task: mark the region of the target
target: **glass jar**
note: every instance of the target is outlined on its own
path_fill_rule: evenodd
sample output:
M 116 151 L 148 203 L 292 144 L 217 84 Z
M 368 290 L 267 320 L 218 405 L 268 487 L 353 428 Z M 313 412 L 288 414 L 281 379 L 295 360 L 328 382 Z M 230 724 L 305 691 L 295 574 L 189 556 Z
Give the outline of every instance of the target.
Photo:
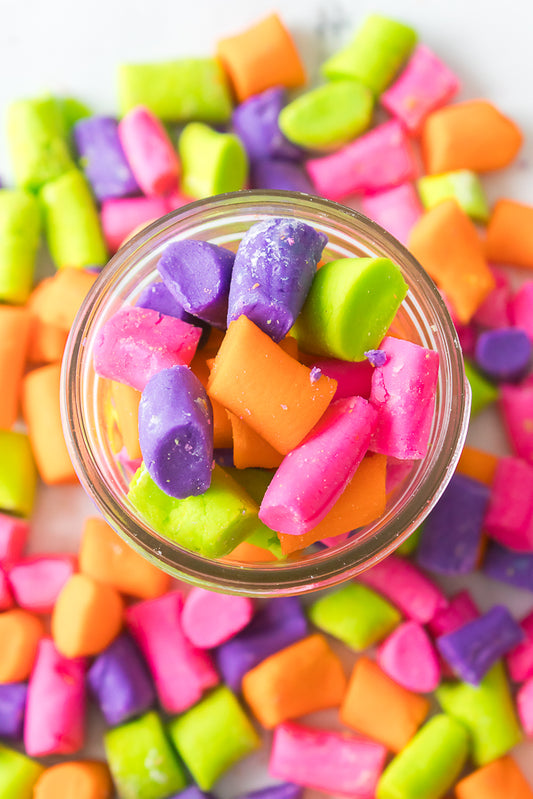
M 181 579 L 212 590 L 256 596 L 278 596 L 302 593 L 330 586 L 357 575 L 391 553 L 422 522 L 441 495 L 453 473 L 466 436 L 471 394 L 465 377 L 460 345 L 451 318 L 433 282 L 409 252 L 384 230 L 360 214 L 344 206 L 307 195 L 278 192 L 245 191 L 194 202 L 151 224 L 126 243 L 105 267 L 81 307 L 70 334 L 63 362 L 61 398 L 64 429 L 70 454 L 81 482 L 110 525 L 133 547 L 164 570 Z M 93 369 L 93 350 L 96 337 L 103 324 L 125 304 L 134 304 L 139 293 L 157 277 L 156 263 L 169 242 L 183 238 L 201 239 L 235 249 L 246 230 L 255 222 L 270 217 L 294 217 L 325 233 L 329 239 L 323 258 L 368 256 L 389 258 L 399 266 L 410 289 L 394 322 L 394 333 L 439 352 L 440 365 L 434 418 L 426 458 L 414 464 L 407 476 L 389 493 L 385 514 L 342 543 L 275 563 L 245 563 L 206 559 L 173 543 L 153 530 L 127 500 L 127 479 L 114 453 L 111 433 L 110 381 L 100 378 Z

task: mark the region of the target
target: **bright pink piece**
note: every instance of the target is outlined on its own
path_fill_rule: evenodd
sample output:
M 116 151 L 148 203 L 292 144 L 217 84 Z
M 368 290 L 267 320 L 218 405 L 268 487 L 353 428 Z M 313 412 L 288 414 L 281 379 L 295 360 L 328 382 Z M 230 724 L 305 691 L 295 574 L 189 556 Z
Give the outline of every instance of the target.
M 531 678 L 526 682 L 525 682 L 518 692 L 516 699 L 518 713 L 520 721 L 526 735 L 533 736 L 533 678 Z
M 533 465 L 533 383 L 525 382 L 517 385 L 507 384 L 501 386 L 500 392 L 499 403 L 502 414 L 503 422 L 513 450 L 518 457 Z
M 411 563 L 403 558 L 391 555 L 370 569 L 359 575 L 357 579 L 385 596 L 408 618 L 423 624 L 429 622 L 437 612 L 448 606 L 448 600 L 442 591 Z
M 323 545 L 330 547 L 342 543 L 348 539 L 351 534 L 350 530 L 349 532 L 343 533 L 339 535 L 325 538 L 320 541 Z
M 386 352 L 388 357 L 385 364 L 374 369 L 370 401 L 379 412 L 370 447 L 374 451 L 402 459 L 419 459 L 425 457 L 434 411 L 438 376 L 439 358 L 438 353 L 408 341 L 386 336 L 379 347 Z
M 450 599 L 448 607 L 439 610 L 428 623 L 429 630 L 434 637 L 438 637 L 453 632 L 463 626 L 467 623 L 476 619 L 480 616 L 479 610 L 475 604 L 470 594 L 466 589 L 458 593 Z
M 529 338 L 533 341 L 533 280 L 524 281 L 510 302 L 510 314 L 511 322 L 514 326 L 522 328 L 527 334 Z
M 169 713 L 178 713 L 184 711 L 199 700 L 205 690 L 217 684 L 220 680 L 207 653 L 193 647 L 185 636 L 182 626 L 183 595 L 179 592 L 175 591 L 153 600 L 144 601 L 131 606 L 126 611 L 126 621 L 129 629 L 143 653 L 153 677 L 160 702 L 165 711 Z
M 306 533 L 318 524 L 326 515 L 348 484 L 368 449 L 377 414 L 369 402 L 360 397 L 352 397 L 339 400 L 331 404 L 317 424 L 299 445 L 285 456 L 269 485 L 262 501 L 259 512 L 259 519 L 272 529 L 282 533 L 298 535 Z
M 166 200 L 169 206 L 169 210 L 176 210 L 194 201 L 194 199 L 187 196 L 183 194 L 179 191 L 173 191 L 166 195 Z
M 27 754 L 34 757 L 55 754 L 71 754 L 80 750 L 84 744 L 84 730 L 86 701 L 85 680 L 86 661 L 82 658 L 69 659 L 60 654 L 50 638 L 40 640 L 36 659 L 29 683 L 24 731 L 24 743 Z
M 506 657 L 509 673 L 512 680 L 519 683 L 529 679 L 533 676 L 533 612 L 520 621 L 520 625 L 525 635 L 525 640 L 512 650 Z
M 377 661 L 384 672 L 399 684 L 409 690 L 420 693 L 428 693 L 436 689 L 440 682 L 441 676 L 441 670 L 438 655 L 425 630 L 419 623 L 411 621 L 400 624 L 381 645 L 377 653 Z
M 178 364 L 189 365 L 194 355 L 202 330 L 176 318 L 161 314 L 154 310 L 135 307 L 124 307 L 115 313 L 104 325 L 97 337 L 94 346 L 94 368 L 99 375 L 127 384 L 141 392 L 150 378 L 158 372 Z
M 326 156 L 308 160 L 306 166 L 308 172 L 318 193 L 329 199 L 337 200 L 353 194 L 375 192 L 412 180 L 417 176 L 417 166 L 411 146 L 401 125 L 395 120 L 390 120 L 376 127 L 338 151 Z
M 0 564 L 8 565 L 17 561 L 21 558 L 29 533 L 29 522 L 0 512 Z
M 533 466 L 523 460 L 513 457 L 503 457 L 499 459 L 491 489 L 490 499 L 484 522 L 484 529 L 487 534 L 504 546 L 519 552 L 533 552 Z
M 22 608 L 37 613 L 50 613 L 62 588 L 71 576 L 75 573 L 77 566 L 76 558 L 71 555 L 51 555 L 47 556 L 37 556 L 25 559 L 12 566 L 8 572 L 9 580 L 16 603 Z
M 133 198 L 125 198 L 103 201 L 101 209 L 101 223 L 105 239 L 110 251 L 115 252 L 134 231 L 156 220 L 170 212 L 173 208 L 166 197 L 135 197 Z
M 13 606 L 13 598 L 11 594 L 9 583 L 7 576 L 1 565 L 0 568 L 0 611 L 7 610 Z
M 368 194 L 363 197 L 362 208 L 364 214 L 380 225 L 403 244 L 407 246 L 409 235 L 412 229 L 421 216 L 423 211 L 417 191 L 412 183 L 403 183 L 395 187 L 373 194 Z
M 418 45 L 398 79 L 379 97 L 382 105 L 394 116 L 401 121 L 410 132 L 417 133 L 428 114 L 448 102 L 459 90 L 460 84 L 453 72 L 424 45 Z
M 508 327 L 512 324 L 511 319 L 511 283 L 509 277 L 502 270 L 492 267 L 491 270 L 495 280 L 495 287 L 490 293 L 481 305 L 477 308 L 474 318 L 475 323 L 483 327 L 492 329 L 504 327 Z
M 145 106 L 138 106 L 128 112 L 118 124 L 118 135 L 129 164 L 137 182 L 145 195 L 163 195 L 178 190 L 179 163 L 177 154 L 165 129 L 159 120 Z
M 403 483 L 406 478 L 408 477 L 416 462 L 413 460 L 404 460 L 393 458 L 392 457 L 387 459 L 386 480 L 386 493 L 387 495 Z
M 340 795 L 360 799 L 374 799 L 376 786 L 383 769 L 387 751 L 383 745 L 351 734 L 309 728 L 292 722 L 284 722 L 275 729 L 269 765 L 269 771 L 272 776 L 286 781 L 321 791 L 330 796 Z
M 253 612 L 253 604 L 247 597 L 215 593 L 199 588 L 193 588 L 186 597 L 181 620 L 184 634 L 192 645 L 200 649 L 208 649 L 217 646 L 230 638 L 246 626 L 252 618 Z
M 142 458 L 130 459 L 125 446 L 117 453 L 116 458 L 124 470 L 129 481 L 140 467 L 142 464 Z
M 319 368 L 323 374 L 337 381 L 337 388 L 332 401 L 349 397 L 359 396 L 368 399 L 370 395 L 373 368 L 368 360 L 353 362 L 332 358 L 316 358 L 309 364 L 310 368 Z

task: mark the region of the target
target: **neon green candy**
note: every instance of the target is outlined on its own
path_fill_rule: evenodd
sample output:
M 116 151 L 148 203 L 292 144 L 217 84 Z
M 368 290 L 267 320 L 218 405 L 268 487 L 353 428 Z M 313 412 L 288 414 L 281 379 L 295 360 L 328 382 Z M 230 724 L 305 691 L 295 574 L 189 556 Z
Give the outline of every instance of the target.
M 31 515 L 35 497 L 37 475 L 28 436 L 22 433 L 0 430 L 0 510 L 5 512 L 27 517 Z
M 107 251 L 100 225 L 97 210 L 86 180 L 80 171 L 73 169 L 56 179 L 46 184 L 40 194 L 44 215 L 45 230 L 51 255 L 58 268 L 96 266 L 105 264 L 107 260 Z
M 119 104 L 122 115 L 139 105 L 147 106 L 156 116 L 165 121 L 184 122 L 197 120 L 214 123 L 224 123 L 230 119 L 232 107 L 231 95 L 224 71 L 219 61 L 214 58 L 191 58 L 172 61 L 148 64 L 122 65 L 119 70 Z
M 486 407 L 497 400 L 499 395 L 499 389 L 482 375 L 470 362 L 465 359 L 464 362 L 465 374 L 470 385 L 472 394 L 471 409 L 471 417 L 474 417 Z
M 63 124 L 68 135 L 70 133 L 73 127 L 79 120 L 92 116 L 92 111 L 82 102 L 76 98 L 66 97 L 57 99 L 63 119 Z
M 33 284 L 37 251 L 39 243 L 41 224 L 39 204 L 34 196 L 21 190 L 13 190 L 1 189 L 0 194 L 0 301 L 18 304 L 26 303 Z
M 297 145 L 311 149 L 326 150 L 339 148 L 366 130 L 370 125 L 374 101 L 371 91 L 356 80 L 339 80 L 319 87 L 300 96 L 282 109 L 278 121 L 281 130 L 288 139 Z
M 313 625 L 339 639 L 356 651 L 362 651 L 386 637 L 401 622 L 401 615 L 394 606 L 366 586 L 356 583 L 348 583 L 340 589 L 319 599 L 310 606 L 308 613 Z
M 184 770 L 167 738 L 160 717 L 154 712 L 150 712 L 138 718 L 108 731 L 103 738 L 107 759 L 120 799 L 164 799 L 182 790 L 187 782 Z
M 488 221 L 490 210 L 482 184 L 477 174 L 469 170 L 460 170 L 438 175 L 430 175 L 422 177 L 417 181 L 417 186 L 422 203 L 426 209 L 430 209 L 444 200 L 455 199 L 462 209 L 474 220 L 484 222 Z
M 445 715 L 437 715 L 421 728 L 406 746 L 385 769 L 378 783 L 375 799 L 439 799 L 447 793 L 459 775 L 464 765 L 468 752 L 468 735 L 466 729 L 460 723 Z
M 325 264 L 316 274 L 302 310 L 291 332 L 305 351 L 352 361 L 363 361 L 365 351 L 378 348 L 408 290 L 400 270 L 393 262 L 385 258 L 343 258 Z
M 504 755 L 523 738 L 515 710 L 503 664 L 499 662 L 489 671 L 477 687 L 462 682 L 444 683 L 436 690 L 436 697 L 444 711 L 464 724 L 471 736 L 474 762 L 480 767 Z
M 417 549 L 423 532 L 424 524 L 421 524 L 397 549 L 395 554 L 407 557 L 413 554 Z
M 240 469 L 232 468 L 227 471 L 244 489 L 257 505 L 260 505 L 267 488 L 275 471 L 258 468 L 252 468 Z M 258 521 L 251 534 L 247 537 L 246 541 L 254 545 L 268 550 L 279 560 L 285 560 L 287 556 L 283 554 L 280 541 L 277 533 L 268 527 L 258 519 Z
M 417 40 L 417 34 L 413 29 L 403 24 L 376 14 L 367 17 L 355 36 L 352 43 L 326 61 L 322 68 L 323 74 L 329 79 L 352 78 L 358 80 L 373 91 L 375 95 L 380 95 L 391 82 L 414 48 Z
M 250 534 L 257 525 L 258 506 L 236 482 L 219 466 L 214 468 L 210 487 L 201 495 L 178 499 L 167 495 L 154 483 L 143 464 L 133 477 L 127 497 L 136 509 L 156 531 L 186 548 L 208 557 L 221 557 L 229 553 Z
M 182 180 L 181 187 L 184 194 L 194 198 L 201 198 L 232 191 L 237 191 L 244 188 L 247 179 L 248 163 L 246 152 L 242 143 L 236 135 L 229 133 L 221 133 L 202 123 L 193 122 L 187 125 L 181 133 L 178 146 L 182 167 Z
M 253 726 L 234 695 L 226 686 L 221 686 L 185 713 L 171 721 L 169 725 L 169 734 L 176 748 L 195 780 L 202 790 L 209 790 L 218 779 L 225 772 L 236 762 L 249 754 L 260 746 L 260 740 Z
M 0 744 L 0 798 L 5 799 L 33 799 L 33 787 L 44 770 L 42 765 L 18 752 Z

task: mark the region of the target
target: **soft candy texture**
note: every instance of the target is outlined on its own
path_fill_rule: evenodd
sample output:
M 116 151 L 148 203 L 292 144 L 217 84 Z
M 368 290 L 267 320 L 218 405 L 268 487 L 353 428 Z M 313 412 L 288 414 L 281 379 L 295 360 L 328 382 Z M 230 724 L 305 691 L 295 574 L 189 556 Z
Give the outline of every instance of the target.
M 522 378 L 527 372 L 531 363 L 532 345 L 527 333 L 519 328 L 509 327 L 505 329 L 489 330 L 480 334 L 477 340 L 475 350 L 475 356 L 477 364 L 488 377 L 495 381 L 510 382 Z
M 2 642 L 2 647 L 0 651 L 0 683 L 9 683 L 21 681 L 27 679 L 32 669 L 36 655 L 39 642 L 44 634 L 44 628 L 42 622 L 35 616 L 26 611 L 17 608 L 0 613 L 0 638 Z
M 533 485 L 533 466 L 518 458 L 508 456 L 499 459 L 495 474 L 484 524 L 484 529 L 490 537 L 506 547 L 519 552 L 533 552 L 533 497 L 530 490 Z
M 106 243 L 111 252 L 115 252 L 123 244 L 126 239 L 141 227 L 143 227 L 172 211 L 167 197 L 152 196 L 150 197 L 139 197 L 112 199 L 105 200 L 102 205 L 101 212 L 101 223 Z
M 505 428 L 514 453 L 519 457 L 533 465 L 533 385 L 525 382 L 520 385 L 505 385 L 501 387 L 500 396 L 500 407 Z
M 63 586 L 76 570 L 75 557 L 67 555 L 59 555 L 55 556 L 36 556 L 22 560 L 11 567 L 9 571 L 9 581 L 17 605 L 27 610 L 39 613 L 50 613 Z
M 362 209 L 365 214 L 384 228 L 403 244 L 406 246 L 412 229 L 422 214 L 422 209 L 418 195 L 412 183 L 406 183 L 370 194 L 365 194 L 362 199 Z
M 509 652 L 506 659 L 509 674 L 512 680 L 519 683 L 533 677 L 533 613 L 529 613 L 525 618 L 521 620 L 520 625 L 524 635 L 524 640 Z
M 196 199 L 227 192 L 243 190 L 247 177 L 248 163 L 245 149 L 239 138 L 231 133 L 222 133 L 200 122 L 191 122 L 181 132 L 178 145 L 182 168 L 181 188 L 186 195 Z
M 0 298 L 1 302 L 24 303 L 30 295 L 34 277 L 37 250 L 40 236 L 41 220 L 39 205 L 35 197 L 23 191 L 0 189 Z
M 185 600 L 182 616 L 182 625 L 184 634 L 193 645 L 201 649 L 209 649 L 221 644 L 244 628 L 252 618 L 253 606 L 251 600 L 246 597 L 219 594 L 196 587 L 190 591 Z
M 286 90 L 278 85 L 250 97 L 234 109 L 232 116 L 233 128 L 245 146 L 248 156 L 252 162 L 265 159 L 299 159 L 301 155 L 300 149 L 286 139 L 280 129 L 278 121 L 279 115 L 286 101 Z
M 533 245 L 531 235 L 531 224 L 533 217 L 533 206 L 502 198 L 496 202 L 487 228 L 486 251 L 487 257 L 492 261 L 510 264 L 527 268 L 533 268 Z
M 140 193 L 140 189 L 131 169 L 119 138 L 117 121 L 111 117 L 93 116 L 78 121 L 74 127 L 73 134 L 75 143 L 81 162 L 82 167 L 96 198 L 101 202 L 108 199 L 124 197 Z
M 406 689 L 420 693 L 429 693 L 437 687 L 440 681 L 440 668 L 437 655 L 429 638 L 423 627 L 416 622 L 408 621 L 397 627 L 379 648 L 377 660 L 384 672 Z
M 150 110 L 143 106 L 138 106 L 125 114 L 121 120 L 118 127 L 119 138 L 131 169 L 139 186 L 145 195 L 164 195 L 178 188 L 179 163 L 172 143 L 162 124 Z
M 317 266 L 328 237 L 296 219 L 270 218 L 252 225 L 242 238 L 235 259 L 228 301 L 228 324 L 244 314 L 277 343 L 287 334 L 301 310 L 316 273 Z
M 8 799 L 33 799 L 34 795 L 33 790 L 35 783 L 45 768 L 39 763 L 14 750 L 0 744 L 0 794 Z
M 487 222 L 490 213 L 488 203 L 479 177 L 473 172 L 469 170 L 459 170 L 438 175 L 429 175 L 419 178 L 417 185 L 424 208 L 431 208 L 446 199 L 454 198 L 459 205 L 474 221 Z
M 7 684 L 0 684 L 0 737 L 17 740 L 22 740 L 23 726 L 27 694 L 27 684 L 20 682 L 14 682 Z
M 35 498 L 37 475 L 29 440 L 26 434 L 13 431 L 0 430 L 0 510 L 25 517 L 30 516 Z
M 163 282 L 154 282 L 145 288 L 139 295 L 135 304 L 138 307 L 150 309 L 167 316 L 172 316 L 187 322 L 194 323 L 191 317 L 170 292 Z
M 533 799 L 533 791 L 517 764 L 512 758 L 505 756 L 475 771 L 458 782 L 455 787 L 455 794 L 458 799 L 495 799 L 502 797 L 512 797 L 518 799 Z
M 47 769 L 38 780 L 34 788 L 33 799 L 55 799 L 59 797 L 65 799 L 110 799 L 113 789 L 108 767 L 105 763 L 97 761 L 66 762 L 58 764 Z
M 330 358 L 319 358 L 312 356 L 308 360 L 302 357 L 303 362 L 329 377 L 337 381 L 337 387 L 332 401 L 344 398 L 358 396 L 368 399 L 370 395 L 373 368 L 368 360 L 353 362 Z
M 0 564 L 7 565 L 17 562 L 21 559 L 29 532 L 29 521 L 5 514 L 0 513 Z

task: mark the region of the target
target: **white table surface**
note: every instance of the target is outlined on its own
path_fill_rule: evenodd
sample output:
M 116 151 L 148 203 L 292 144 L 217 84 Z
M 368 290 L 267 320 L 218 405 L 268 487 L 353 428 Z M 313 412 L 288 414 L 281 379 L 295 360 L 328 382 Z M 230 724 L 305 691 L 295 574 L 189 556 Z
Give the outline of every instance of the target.
M 502 195 L 533 203 L 533 106 L 531 89 L 533 70 L 533 0 L 509 0 L 504 4 L 490 0 L 384 0 L 378 3 L 367 0 L 293 0 L 231 0 L 94 0 L 86 5 L 66 0 L 0 0 L 0 178 L 9 183 L 10 173 L 4 137 L 5 109 L 11 100 L 47 92 L 73 95 L 88 103 L 96 113 L 114 113 L 116 106 L 116 67 L 121 61 L 138 62 L 212 53 L 218 37 L 233 33 L 273 10 L 278 10 L 294 35 L 312 79 L 316 79 L 318 64 L 336 48 L 348 41 L 355 26 L 370 12 L 379 12 L 409 23 L 417 28 L 421 39 L 455 70 L 462 81 L 461 99 L 483 97 L 490 99 L 521 126 L 527 140 L 513 168 L 485 177 L 483 181 L 491 201 Z M 79 487 L 40 488 L 34 523 L 30 551 L 76 551 L 84 517 L 93 512 L 92 506 Z M 516 591 L 476 575 L 465 579 L 447 580 L 450 590 L 468 585 L 483 609 L 496 602 L 506 602 L 518 618 L 533 607 L 533 594 Z M 242 763 L 217 786 L 217 794 L 225 799 L 269 782 L 266 773 L 267 752 L 266 748 Z M 496 414 L 487 410 L 473 423 L 469 442 L 503 455 L 508 448 Z M 100 755 L 102 725 L 95 712 L 91 717 L 89 742 L 85 754 Z M 533 786 L 533 743 L 523 743 L 515 752 Z M 334 726 L 333 714 L 320 714 L 314 720 Z M 306 799 L 320 795 L 307 791 Z

